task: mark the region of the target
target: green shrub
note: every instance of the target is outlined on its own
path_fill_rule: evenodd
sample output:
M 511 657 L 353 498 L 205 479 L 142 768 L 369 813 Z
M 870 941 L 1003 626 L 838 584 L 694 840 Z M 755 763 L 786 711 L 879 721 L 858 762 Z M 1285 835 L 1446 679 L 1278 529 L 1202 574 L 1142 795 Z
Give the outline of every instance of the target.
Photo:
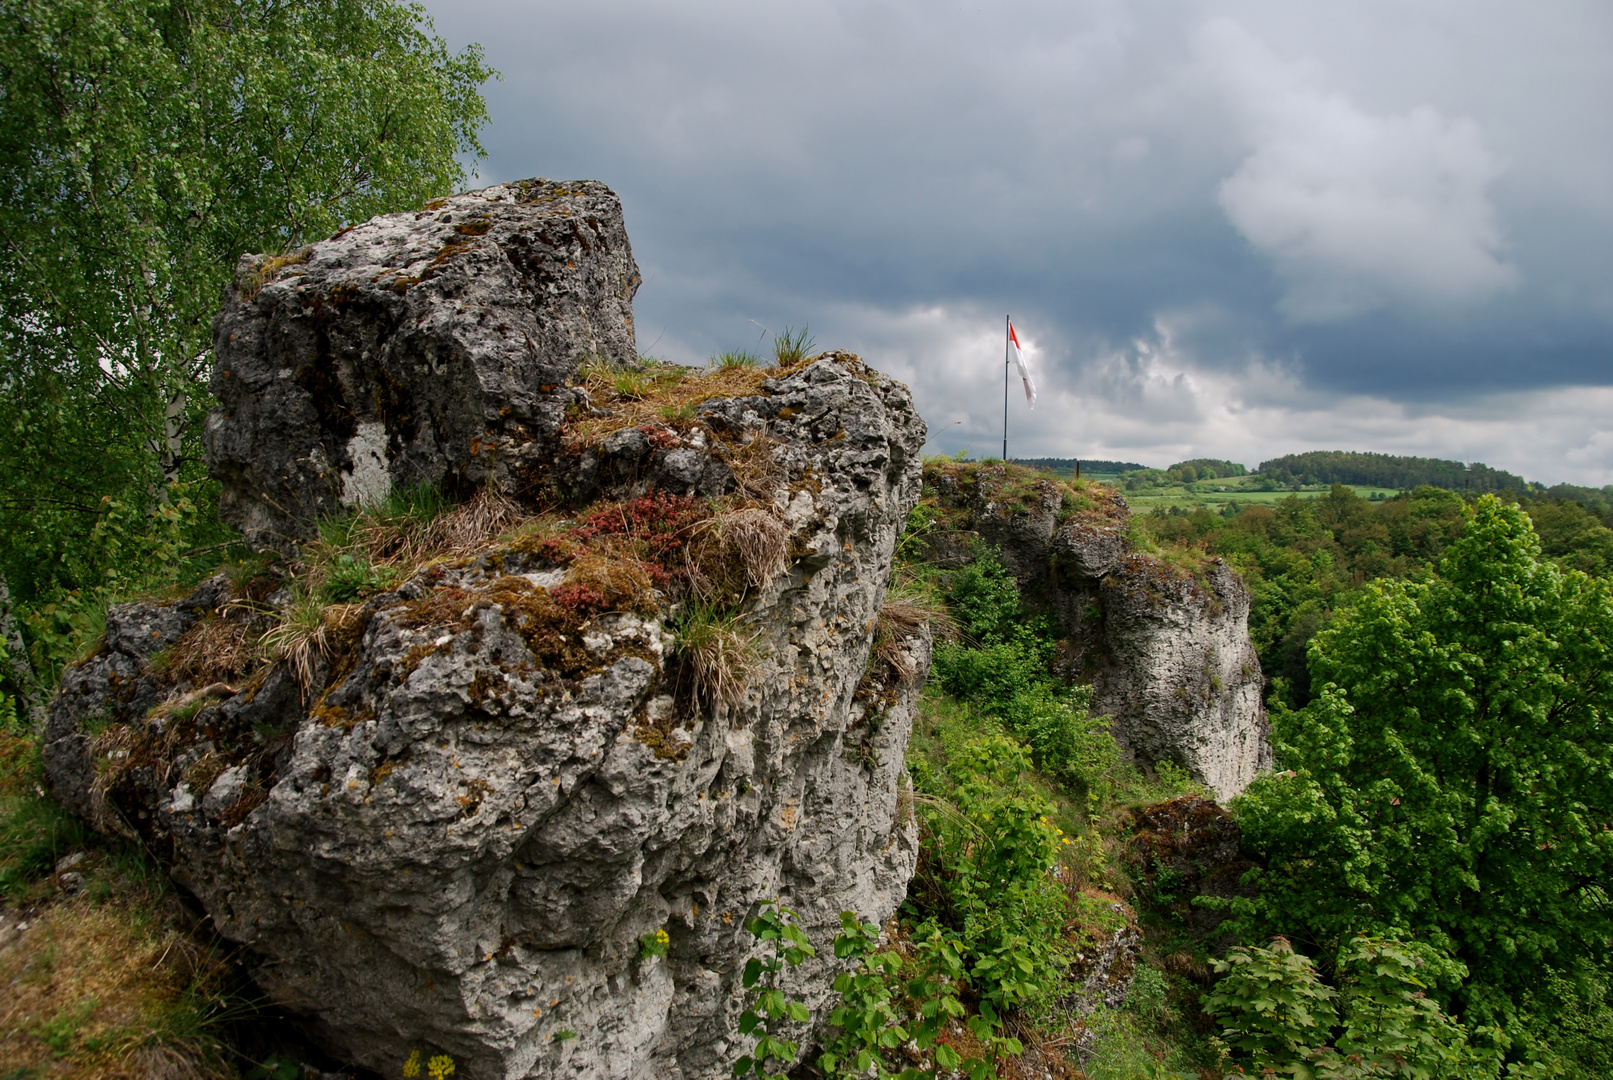
M 1005 726 L 1028 746 L 1038 770 L 1066 785 L 1075 794 L 1101 799 L 1107 795 L 1112 774 L 1120 759 L 1120 751 L 1110 731 L 1109 718 L 1089 716 L 1088 707 L 1092 692 L 1091 687 L 1078 687 L 1061 692 L 1048 683 L 1018 689 L 1001 710 Z
M 1236 946 L 1224 958 L 1213 962 L 1214 970 L 1222 976 L 1212 993 L 1204 999 L 1203 1008 L 1223 1024 L 1222 1039 L 1258 1068 L 1282 1068 L 1305 1057 L 1315 1048 L 1326 1044 L 1337 1021 L 1336 991 L 1322 983 L 1311 960 L 1295 952 L 1286 938 L 1275 938 L 1270 948 Z
M 1257 779 L 1233 806 L 1246 841 L 1266 862 L 1248 881 L 1259 893 L 1233 904 L 1237 932 L 1249 936 L 1282 930 L 1336 949 L 1357 932 L 1393 933 L 1402 928 L 1452 954 L 1473 973 L 1458 993 L 1464 1016 L 1520 1031 L 1519 1004 L 1548 972 L 1584 958 L 1606 970 L 1613 920 L 1606 884 L 1613 876 L 1613 744 L 1606 721 L 1613 708 L 1613 606 L 1606 584 L 1541 560 L 1539 543 L 1523 512 L 1485 495 L 1468 514 L 1460 537 L 1447 548 L 1432 581 L 1371 583 L 1358 603 L 1313 640 L 1309 655 L 1317 696 L 1301 710 L 1273 712 L 1276 752 L 1292 771 Z
M 737 1077 L 752 1073 L 760 1080 L 785 1080 L 784 1072 L 769 1073 L 770 1063 L 775 1062 L 785 1069 L 792 1065 L 800 1049 L 799 1044 L 782 1037 L 788 1023 L 806 1023 L 811 1017 L 805 1005 L 787 997 L 780 984 L 783 972 L 817 954 L 798 925 L 795 912 L 774 900 L 763 902 L 757 915 L 746 922 L 747 929 L 766 949 L 764 955 L 747 960 L 742 977 L 743 988 L 755 993 L 750 1005 L 741 1015 L 738 1026 L 741 1034 L 754 1038 L 753 1050 L 734 1063 L 733 1074 Z
M 15 731 L 17 727 L 18 715 L 16 699 L 0 688 L 0 735 Z M 0 672 L 10 671 L 10 656 L 6 649 L 4 640 L 0 640 Z
M 1236 946 L 1213 966 L 1222 977 L 1202 1004 L 1223 1026 L 1222 1039 L 1245 1060 L 1262 1070 L 1316 1080 L 1375 1077 L 1407 1077 L 1416 1080 L 1475 1080 L 1499 1075 L 1500 1053 L 1495 1048 L 1470 1046 L 1468 1031 L 1444 1013 L 1432 995 L 1431 976 L 1459 977 L 1459 967 L 1429 947 L 1376 938 L 1356 937 L 1341 951 L 1336 967 L 1344 991 L 1325 986 L 1310 959 L 1295 952 L 1287 940 L 1278 936 L 1269 948 Z M 1510 1069 L 1508 1076 L 1548 1075 L 1537 1066 Z
M 1017 583 L 1002 563 L 996 549 L 987 549 L 955 574 L 947 598 L 951 613 L 966 633 L 980 643 L 1000 642 L 1013 637 L 1020 622 L 1021 601 Z
M 1024 688 L 1047 683 L 1050 679 L 1046 667 L 1051 648 L 1028 631 L 1022 630 L 1010 640 L 998 641 L 978 647 L 943 642 L 934 650 L 933 669 L 936 679 L 947 692 L 958 698 L 978 702 L 989 711 L 1000 712 L 1003 705 Z
M 837 976 L 833 988 L 840 998 L 828 1017 L 831 1030 L 817 1064 L 828 1077 L 888 1080 L 927 1080 L 962 1073 L 974 1080 L 985 1080 L 996 1075 L 991 1060 L 1023 1052 L 1021 1041 L 1001 1034 L 1001 1019 L 987 1002 L 971 1016 L 957 996 L 965 975 L 960 945 L 931 921 L 915 931 L 911 959 L 894 949 L 879 951 L 880 928 L 848 911 L 841 914 L 842 930 L 833 943 L 836 959 L 856 959 L 856 967 Z M 939 1037 L 948 1026 L 963 1022 L 990 1056 L 965 1058 Z M 935 1069 L 906 1068 L 892 1074 L 890 1059 L 904 1049 L 930 1055 Z
M 948 805 L 927 805 L 924 812 L 932 840 L 933 878 L 945 897 L 945 920 L 960 934 L 968 975 L 983 1000 L 999 1012 L 1045 999 L 1057 984 L 1065 961 L 1063 941 L 1048 927 L 1062 927 L 1068 898 L 1049 872 L 1056 863 L 1063 838 L 1051 820 L 1056 808 L 1022 778 L 1031 766 L 1023 746 L 1004 736 L 988 736 L 965 745 L 948 763 Z

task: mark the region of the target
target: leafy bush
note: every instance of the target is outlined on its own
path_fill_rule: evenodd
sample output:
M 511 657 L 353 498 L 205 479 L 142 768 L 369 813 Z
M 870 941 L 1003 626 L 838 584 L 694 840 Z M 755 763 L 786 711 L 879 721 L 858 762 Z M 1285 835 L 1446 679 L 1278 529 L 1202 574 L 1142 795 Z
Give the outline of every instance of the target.
M 1031 766 L 1023 747 L 1005 736 L 991 736 L 967 744 L 947 766 L 952 788 L 944 793 L 950 805 L 927 805 L 924 815 L 933 840 L 928 857 L 934 861 L 932 876 L 944 899 L 946 920 L 960 935 L 968 974 L 984 1002 L 1001 1011 L 1043 998 L 1057 983 L 1064 963 L 1063 944 L 1047 927 L 1061 926 L 1068 902 L 1060 885 L 1049 875 L 1064 840 L 1050 819 L 1056 808 L 1021 778 Z
M 1462 536 L 1448 548 L 1433 581 L 1370 584 L 1358 604 L 1317 637 L 1310 650 L 1310 665 L 1322 683 L 1319 696 L 1302 710 L 1275 712 L 1272 732 L 1279 756 L 1293 771 L 1259 779 L 1234 805 L 1245 838 L 1267 861 L 1250 879 L 1260 894 L 1234 904 L 1235 928 L 1246 934 L 1285 930 L 1335 949 L 1357 932 L 1410 932 L 1450 953 L 1473 974 L 1458 993 L 1471 1020 L 1515 1025 L 1519 1001 L 1552 970 L 1584 958 L 1605 972 L 1613 925 L 1605 884 L 1613 875 L 1613 746 L 1605 720 L 1613 711 L 1613 606 L 1606 584 L 1541 561 L 1537 539 L 1522 512 L 1486 495 L 1469 514 Z
M 1087 710 L 1091 697 L 1091 687 L 1067 687 L 1049 673 L 1055 652 L 1048 618 L 1024 611 L 1018 588 L 995 551 L 986 550 L 955 575 L 948 593 L 949 611 L 975 644 L 943 642 L 935 649 L 933 671 L 936 681 L 952 696 L 978 704 L 1028 747 L 1037 768 L 1081 794 L 1101 795 L 1120 756 L 1105 719 L 1090 717 Z
M 1286 938 L 1274 938 L 1271 948 L 1234 946 L 1224 959 L 1213 961 L 1216 972 L 1222 976 L 1213 993 L 1204 998 L 1204 1009 L 1223 1023 L 1223 1039 L 1260 1068 L 1281 1067 L 1304 1057 L 1313 1048 L 1325 1044 L 1337 1019 L 1336 991 L 1322 984 L 1310 959 L 1295 952 Z
M 0 688 L 0 737 L 13 731 L 17 728 L 18 717 L 17 700 Z M 0 672 L 10 671 L 10 657 L 4 641 L 0 639 Z
M 940 685 L 955 697 L 980 703 L 991 711 L 995 711 L 1021 689 L 1049 682 L 1047 659 L 1050 649 L 1028 630 L 1023 630 L 1010 640 L 995 642 L 979 647 L 942 642 L 934 651 L 933 670 Z
M 756 991 L 751 1004 L 741 1015 L 738 1027 L 741 1034 L 754 1037 L 754 1049 L 735 1063 L 733 1074 L 737 1077 L 752 1073 L 760 1080 L 785 1080 L 784 1073 L 769 1073 L 769 1063 L 776 1061 L 786 1069 L 793 1063 L 800 1049 L 798 1044 L 782 1037 L 786 1023 L 806 1023 L 811 1017 L 805 1005 L 788 998 L 781 986 L 781 976 L 787 967 L 796 967 L 817 953 L 796 922 L 796 913 L 775 900 L 763 902 L 757 915 L 745 923 L 751 934 L 767 948 L 764 956 L 748 959 L 742 977 L 743 988 Z
M 974 1080 L 996 1076 L 990 1060 L 1024 1051 L 1020 1040 L 1000 1034 L 1000 1020 L 988 1004 L 970 1015 L 957 996 L 965 975 L 959 945 L 932 922 L 917 929 L 911 960 L 895 949 L 879 951 L 880 929 L 848 911 L 841 914 L 842 930 L 833 943 L 836 958 L 857 960 L 856 967 L 837 976 L 833 989 L 841 996 L 828 1017 L 833 1030 L 817 1063 L 828 1077 L 876 1077 L 880 1080 L 916 1080 L 961 1072 Z M 966 1058 L 939 1038 L 948 1025 L 962 1021 L 990 1056 Z M 903 1050 L 929 1056 L 935 1069 L 908 1068 L 892 1074 L 892 1059 Z
M 1005 725 L 1026 743 L 1039 770 L 1069 787 L 1075 795 L 1085 794 L 1100 801 L 1107 793 L 1110 778 L 1121 757 L 1111 732 L 1108 717 L 1090 717 L 1088 707 L 1092 692 L 1091 687 L 1078 687 L 1061 692 L 1048 683 L 1021 688 L 1011 696 L 1001 711 Z
M 1004 566 L 996 550 L 986 549 L 955 575 L 947 597 L 950 610 L 966 633 L 981 643 L 1001 642 L 1013 637 L 1021 614 L 1021 599 L 1015 580 Z
M 1222 977 L 1203 1006 L 1223 1024 L 1222 1038 L 1257 1068 L 1302 1078 L 1409 1077 L 1419 1080 L 1474 1080 L 1498 1075 L 1499 1055 L 1494 1049 L 1469 1047 L 1468 1032 L 1442 1011 L 1429 993 L 1428 968 L 1442 966 L 1435 951 L 1390 940 L 1355 937 L 1340 954 L 1337 966 L 1345 988 L 1342 994 L 1323 983 L 1310 959 L 1295 952 L 1287 940 L 1278 936 L 1269 948 L 1236 946 L 1213 966 Z M 1534 1074 L 1527 1068 L 1508 1075 Z

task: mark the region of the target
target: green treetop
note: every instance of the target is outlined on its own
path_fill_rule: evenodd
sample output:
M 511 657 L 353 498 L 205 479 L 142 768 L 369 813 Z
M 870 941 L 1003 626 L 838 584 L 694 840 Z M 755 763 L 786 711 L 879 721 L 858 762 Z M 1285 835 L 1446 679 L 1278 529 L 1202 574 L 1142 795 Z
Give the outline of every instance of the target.
M 491 75 L 477 46 L 451 55 L 417 4 L 365 0 L 0 0 L 5 33 L 0 40 L 0 377 L 0 568 L 24 600 L 100 582 L 93 532 L 111 501 L 147 508 L 163 483 L 199 478 L 197 422 L 207 405 L 203 377 L 211 344 L 211 316 L 242 252 L 290 250 L 345 224 L 450 192 L 465 180 L 460 155 L 481 155 L 475 135 L 487 117 L 477 87 Z
M 1548 970 L 1587 962 L 1605 969 L 1613 934 L 1613 670 L 1613 608 L 1607 584 L 1542 560 L 1538 541 L 1524 512 L 1487 495 L 1469 513 L 1462 536 L 1447 548 L 1432 581 L 1377 583 L 1311 645 L 1309 660 L 1318 694 L 1303 710 L 1276 712 L 1272 731 L 1285 772 L 1258 780 L 1235 805 L 1247 841 L 1266 857 L 1257 899 L 1237 903 L 1245 933 L 1281 931 L 1335 950 L 1357 933 L 1392 932 L 1430 942 L 1455 957 L 1472 974 L 1461 996 L 1477 1021 L 1505 1021 L 1526 990 Z

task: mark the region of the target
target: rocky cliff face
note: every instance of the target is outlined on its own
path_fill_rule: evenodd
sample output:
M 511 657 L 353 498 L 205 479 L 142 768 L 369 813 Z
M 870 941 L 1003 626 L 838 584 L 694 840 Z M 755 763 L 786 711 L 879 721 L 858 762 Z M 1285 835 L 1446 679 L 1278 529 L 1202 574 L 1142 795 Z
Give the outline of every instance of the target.
M 598 185 L 533 182 L 462 196 L 421 214 L 379 219 L 323 243 L 255 292 L 244 274 L 219 320 L 219 411 L 210 422 L 209 451 L 234 519 L 266 542 L 310 537 L 312 518 L 402 482 L 508 483 L 397 542 L 339 554 L 313 542 L 277 569 L 209 580 L 183 601 L 115 607 L 101 653 L 68 672 L 49 720 L 44 756 L 56 795 L 103 828 L 142 836 L 246 954 L 258 981 L 342 1058 L 393 1075 L 412 1052 L 453 1054 L 461 1077 L 719 1077 L 739 1055 L 740 973 L 755 944 L 742 926 L 762 900 L 781 896 L 819 943 L 832 938 L 842 909 L 882 922 L 901 900 L 916 857 L 915 824 L 899 793 L 913 687 L 929 663 L 928 631 L 912 631 L 896 665 L 868 662 L 896 538 L 919 493 L 923 426 L 905 389 L 842 353 L 767 372 L 638 371 L 624 385 L 596 372 L 578 386 L 584 353 L 632 359 L 632 266 L 614 197 Z M 792 989 L 817 1012 L 830 993 L 832 956 L 794 970 Z
M 1093 712 L 1111 715 L 1117 741 L 1144 764 L 1170 760 L 1210 785 L 1223 800 L 1242 791 L 1258 772 L 1272 765 L 1269 730 L 1262 703 L 1263 677 L 1248 632 L 1249 592 L 1222 560 L 1206 561 L 1196 575 L 1130 548 L 1127 538 L 1127 508 L 1118 494 L 1093 484 L 1077 492 L 1027 469 L 943 463 L 929 469 L 925 479 L 946 524 L 931 540 L 937 560 L 962 563 L 977 540 L 996 546 L 1026 593 L 1052 609 L 1068 637 L 1071 672 L 1094 686 Z

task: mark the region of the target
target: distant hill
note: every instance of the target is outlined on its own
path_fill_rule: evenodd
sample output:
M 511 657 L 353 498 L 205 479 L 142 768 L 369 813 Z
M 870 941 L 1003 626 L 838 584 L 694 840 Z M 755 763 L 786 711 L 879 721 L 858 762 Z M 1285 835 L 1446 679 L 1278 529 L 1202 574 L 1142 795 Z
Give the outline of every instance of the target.
M 1198 479 L 1221 479 L 1248 475 L 1248 469 L 1244 465 L 1222 459 L 1198 458 L 1172 464 L 1166 471 L 1168 476 L 1173 479 L 1193 480 Z
M 1079 459 L 1082 472 L 1109 475 L 1115 475 L 1136 470 L 1141 470 L 1147 467 L 1136 463 L 1101 459 Z M 1078 459 L 1069 458 L 1015 458 L 1015 463 L 1036 468 L 1047 468 L 1063 472 L 1074 472 Z
M 1481 464 L 1429 458 L 1345 451 L 1316 451 L 1285 456 L 1260 463 L 1257 473 L 1283 484 L 1330 484 L 1373 485 L 1403 489 L 1426 485 L 1464 492 L 1540 491 L 1540 487 L 1516 475 Z

